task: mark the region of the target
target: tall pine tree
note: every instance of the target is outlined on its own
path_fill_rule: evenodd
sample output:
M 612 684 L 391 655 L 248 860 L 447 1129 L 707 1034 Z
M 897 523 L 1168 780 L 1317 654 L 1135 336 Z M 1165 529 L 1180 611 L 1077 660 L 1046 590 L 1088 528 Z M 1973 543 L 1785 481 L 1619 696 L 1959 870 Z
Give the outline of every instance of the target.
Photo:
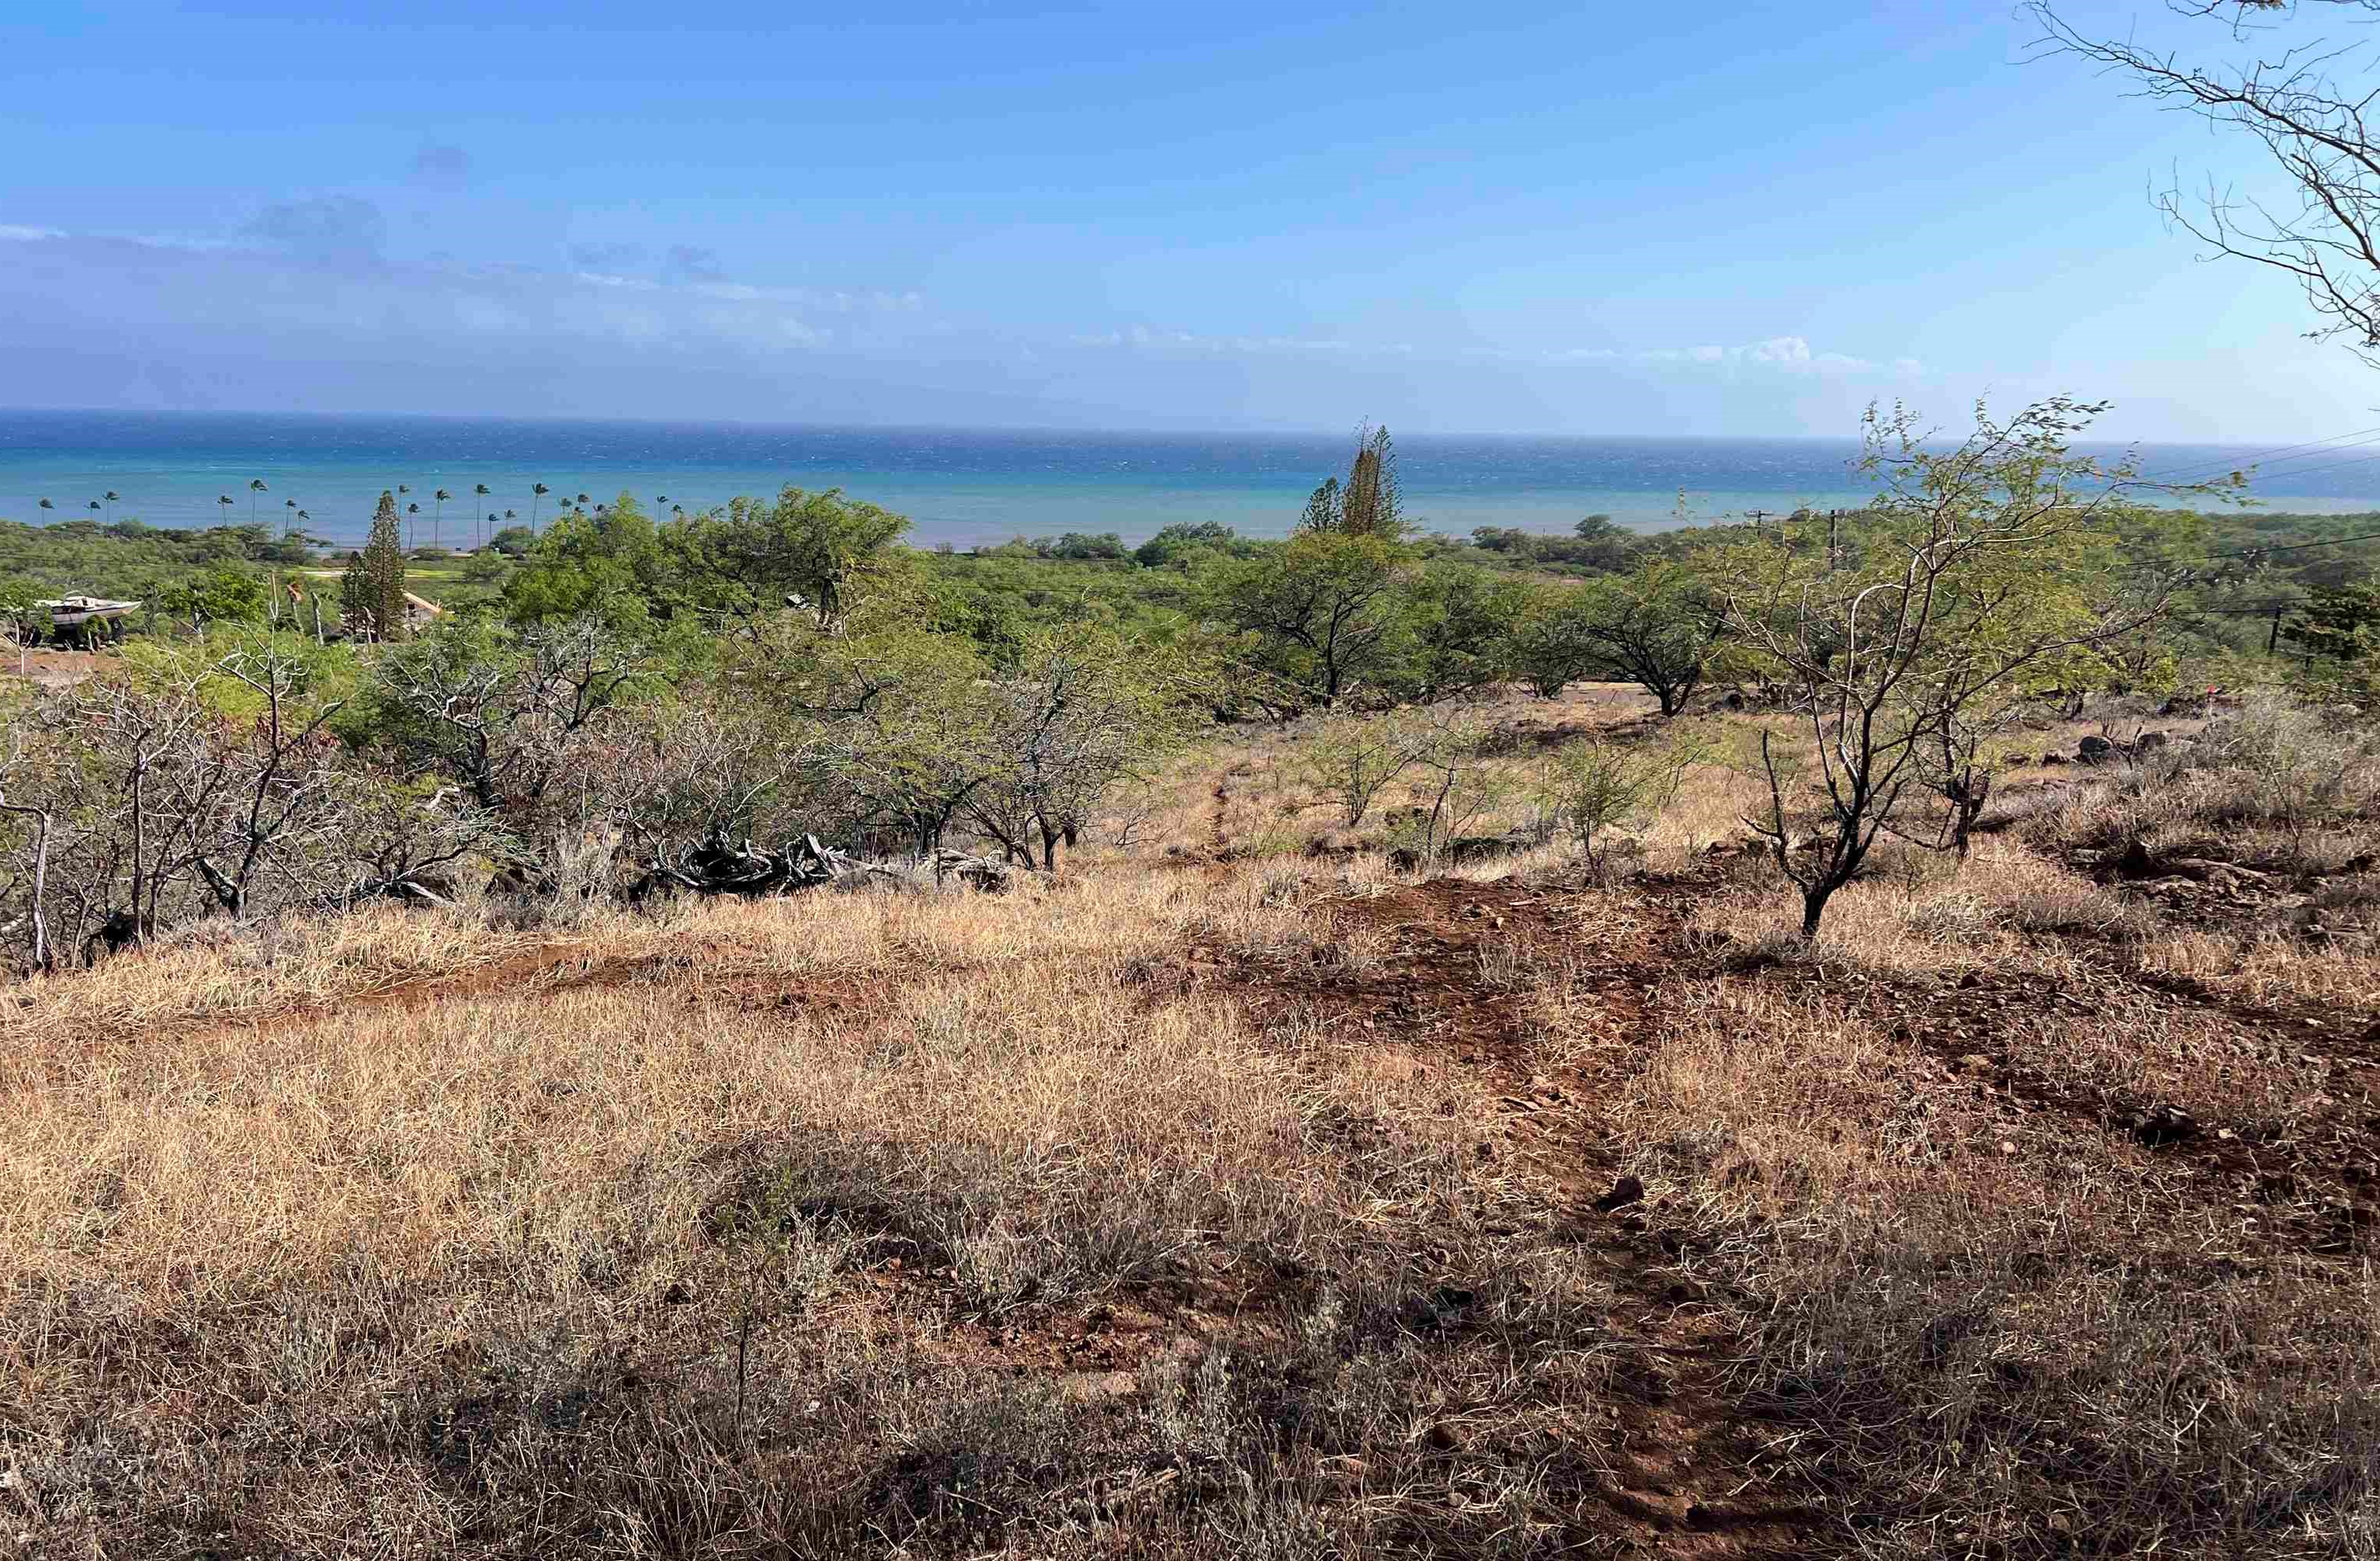
M 1340 529 L 1351 534 L 1375 536 L 1392 541 L 1402 539 L 1405 530 L 1392 443 L 1386 428 L 1366 426 L 1359 431 L 1359 447 L 1345 491 Z
M 1309 531 L 1327 532 L 1340 530 L 1343 518 L 1343 503 L 1338 478 L 1331 476 L 1310 497 L 1299 527 Z
M 1392 542 L 1403 540 L 1409 527 L 1403 518 L 1393 447 L 1387 430 L 1366 424 L 1359 429 L 1357 451 L 1349 478 L 1343 488 L 1337 478 L 1330 478 L 1311 495 L 1298 526 L 1301 530 L 1378 537 Z
M 403 636 L 407 619 L 405 587 L 406 563 L 402 548 L 401 523 L 393 493 L 382 491 L 365 547 L 349 556 L 341 582 L 342 616 L 350 633 L 370 635 L 384 642 Z

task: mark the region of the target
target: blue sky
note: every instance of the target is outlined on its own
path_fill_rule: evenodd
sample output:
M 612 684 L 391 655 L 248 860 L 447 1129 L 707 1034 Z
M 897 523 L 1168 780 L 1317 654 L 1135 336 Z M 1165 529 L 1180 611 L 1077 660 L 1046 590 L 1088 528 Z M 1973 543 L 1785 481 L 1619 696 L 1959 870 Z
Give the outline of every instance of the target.
M 2026 63 L 2033 28 L 1999 4 L 1832 8 L 1797 6 L 915 4 L 856 17 L 796 5 L 384 6 L 42 6 L 17 0 L 0 33 L 0 405 L 300 409 L 1172 429 L 1342 429 L 1366 416 L 1410 430 L 1844 435 L 1868 400 L 1905 398 L 1948 418 L 1970 402 L 2067 391 L 2115 400 L 2113 437 L 2296 440 L 2366 426 L 2380 381 L 2343 349 L 2303 341 L 2304 308 L 2285 281 L 2237 264 L 2204 264 L 2152 211 L 2147 191 L 2171 170 L 2261 179 L 2246 153 L 2061 60 Z M 2082 4 L 2082 21 L 2171 30 L 2161 10 Z

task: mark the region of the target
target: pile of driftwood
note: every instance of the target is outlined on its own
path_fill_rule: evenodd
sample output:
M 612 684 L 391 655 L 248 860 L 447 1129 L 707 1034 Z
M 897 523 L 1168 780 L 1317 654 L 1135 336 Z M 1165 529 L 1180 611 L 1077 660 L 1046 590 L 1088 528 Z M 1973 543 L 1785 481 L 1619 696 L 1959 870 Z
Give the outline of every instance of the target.
M 901 868 L 860 861 L 807 833 L 778 851 L 756 846 L 748 839 L 735 844 L 715 833 L 674 857 L 658 856 L 648 865 L 646 875 L 628 890 L 632 902 L 654 893 L 675 890 L 757 897 L 839 885 L 852 888 L 871 877 L 897 881 L 908 877 Z M 943 849 L 926 861 L 938 883 L 953 878 L 971 888 L 996 892 L 1009 888 L 1011 869 L 998 863 Z

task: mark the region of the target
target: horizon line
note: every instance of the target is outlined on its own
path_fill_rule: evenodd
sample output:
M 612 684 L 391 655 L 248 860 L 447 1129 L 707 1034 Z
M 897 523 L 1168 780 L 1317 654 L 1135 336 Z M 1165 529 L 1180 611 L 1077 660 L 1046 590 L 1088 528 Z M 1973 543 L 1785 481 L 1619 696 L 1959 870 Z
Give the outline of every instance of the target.
M 590 425 L 649 428 L 717 428 L 797 432 L 996 434 L 1052 437 L 1279 439 L 1303 441 L 1353 436 L 1354 430 L 1286 428 L 1147 428 L 1053 424 L 789 421 L 725 417 L 680 418 L 649 416 L 550 415 L 407 411 L 234 408 L 145 408 L 0 405 L 0 416 L 96 416 L 158 418 L 272 417 L 326 422 L 346 419 L 374 419 L 462 424 L 510 423 L 552 426 Z M 1643 440 L 1706 442 L 1799 442 L 1860 445 L 1861 435 L 1816 433 L 1738 433 L 1423 430 L 1398 437 L 1416 440 L 1547 441 Z M 2181 445 L 2220 449 L 2264 445 L 2278 436 L 2235 436 L 2219 438 L 2081 439 L 2073 446 L 2140 447 Z

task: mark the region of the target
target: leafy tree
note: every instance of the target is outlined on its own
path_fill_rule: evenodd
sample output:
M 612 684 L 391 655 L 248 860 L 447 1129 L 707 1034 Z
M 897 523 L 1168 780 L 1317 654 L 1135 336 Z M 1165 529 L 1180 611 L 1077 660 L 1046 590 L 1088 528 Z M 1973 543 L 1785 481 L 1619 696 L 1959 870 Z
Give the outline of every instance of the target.
M 788 485 L 771 502 L 738 497 L 722 511 L 688 517 L 670 527 L 670 548 L 690 589 L 709 610 L 745 619 L 792 606 L 809 611 L 820 626 L 832 626 L 844 616 L 861 582 L 892 567 L 893 545 L 911 526 L 906 518 L 871 504 L 848 499 L 838 489 L 811 493 Z
M 351 632 L 369 635 L 385 642 L 403 638 L 407 623 L 406 594 L 406 561 L 402 546 L 401 525 L 394 495 L 384 490 L 379 502 L 365 546 L 350 555 L 341 579 L 341 609 L 343 621 Z
M 1600 671 L 1616 680 L 1634 683 L 1655 696 L 1663 717 L 1678 715 L 1700 685 L 1718 640 L 1724 616 L 1718 601 L 1695 570 L 1658 558 L 1645 561 L 1630 573 L 1591 581 L 1576 600 L 1576 612 L 1564 625 L 1593 656 Z
M 29 580 L 19 577 L 0 578 L 0 631 L 18 650 L 19 676 L 26 672 L 26 650 L 40 641 L 45 614 L 36 604 L 41 596 L 38 588 Z
M 1199 575 L 1200 601 L 1207 614 L 1246 637 L 1245 665 L 1260 681 L 1259 697 L 1285 708 L 1329 705 L 1393 671 L 1410 646 L 1409 623 L 1402 593 L 1416 573 L 1405 550 L 1376 535 L 1302 530 L 1290 540 L 1247 560 L 1211 560 Z
M 1199 551 L 1210 551 L 1237 554 L 1244 546 L 1234 528 L 1226 523 L 1209 521 L 1169 524 L 1134 551 L 1133 558 L 1145 568 L 1170 567 Z
M 538 539 L 533 528 L 520 526 L 507 526 L 492 535 L 489 546 L 496 551 L 518 558 L 526 556 Z
M 1777 674 L 1807 741 L 1815 780 L 1805 788 L 1823 831 L 1805 841 L 1794 823 L 1805 785 L 1764 731 L 1761 755 L 1768 804 L 1751 822 L 1802 894 L 1803 938 L 1815 936 L 1831 896 L 1857 873 L 1881 833 L 1898 828 L 1904 794 L 1941 755 L 1939 774 L 1964 785 L 1989 723 L 2014 706 L 2007 694 L 2025 678 L 2138 628 L 2163 611 L 2163 594 L 2114 569 L 2119 527 L 2132 520 L 2136 473 L 2070 454 L 2069 442 L 2099 407 L 2055 397 L 1998 423 L 1979 408 L 1975 431 L 1951 451 L 1931 447 L 1909 413 L 1869 417 L 1866 466 L 1887 488 L 1859 516 L 1860 563 L 1844 568 L 1788 525 L 1772 537 L 1734 548 L 1717 562 L 1727 626 Z
M 666 609 L 676 594 L 677 575 L 657 528 L 631 497 L 625 495 L 600 516 L 566 512 L 534 544 L 504 585 L 504 614 L 516 624 L 592 616 L 618 630 L 638 631 Z
M 1471 532 L 1474 545 L 1486 551 L 1533 563 L 1566 566 L 1599 573 L 1611 573 L 1624 568 L 1635 551 L 1638 538 L 1614 526 L 1608 515 L 1596 514 L 1578 522 L 1575 538 L 1552 536 L 1509 527 L 1481 526 Z
M 1098 535 L 1068 533 L 1061 537 L 1035 538 L 1031 544 L 1034 551 L 1044 558 L 1084 561 L 1088 560 L 1121 560 L 1129 555 L 1118 533 L 1111 532 Z
M 186 576 L 157 592 L 158 608 L 176 617 L 188 619 L 194 632 L 203 635 L 203 625 L 214 623 L 257 623 L 265 616 L 266 591 L 263 582 L 252 572 L 233 564 L 222 564 Z
M 1512 675 L 1512 624 L 1525 612 L 1530 592 L 1524 582 L 1473 564 L 1436 564 L 1419 571 L 1404 596 L 1411 651 L 1398 681 L 1400 691 L 1415 698 L 1430 701 L 1467 693 Z
M 2368 581 L 2346 586 L 2320 587 L 2313 591 L 2295 617 L 2283 625 L 2281 635 L 2312 653 L 2341 660 L 2367 658 L 2380 644 L 2380 583 Z
M 1543 698 L 1556 698 L 1569 684 L 1594 675 L 1604 667 L 1601 645 L 1588 633 L 1595 611 L 1584 587 L 1543 586 L 1528 590 L 1509 625 L 1504 658 L 1512 674 Z

